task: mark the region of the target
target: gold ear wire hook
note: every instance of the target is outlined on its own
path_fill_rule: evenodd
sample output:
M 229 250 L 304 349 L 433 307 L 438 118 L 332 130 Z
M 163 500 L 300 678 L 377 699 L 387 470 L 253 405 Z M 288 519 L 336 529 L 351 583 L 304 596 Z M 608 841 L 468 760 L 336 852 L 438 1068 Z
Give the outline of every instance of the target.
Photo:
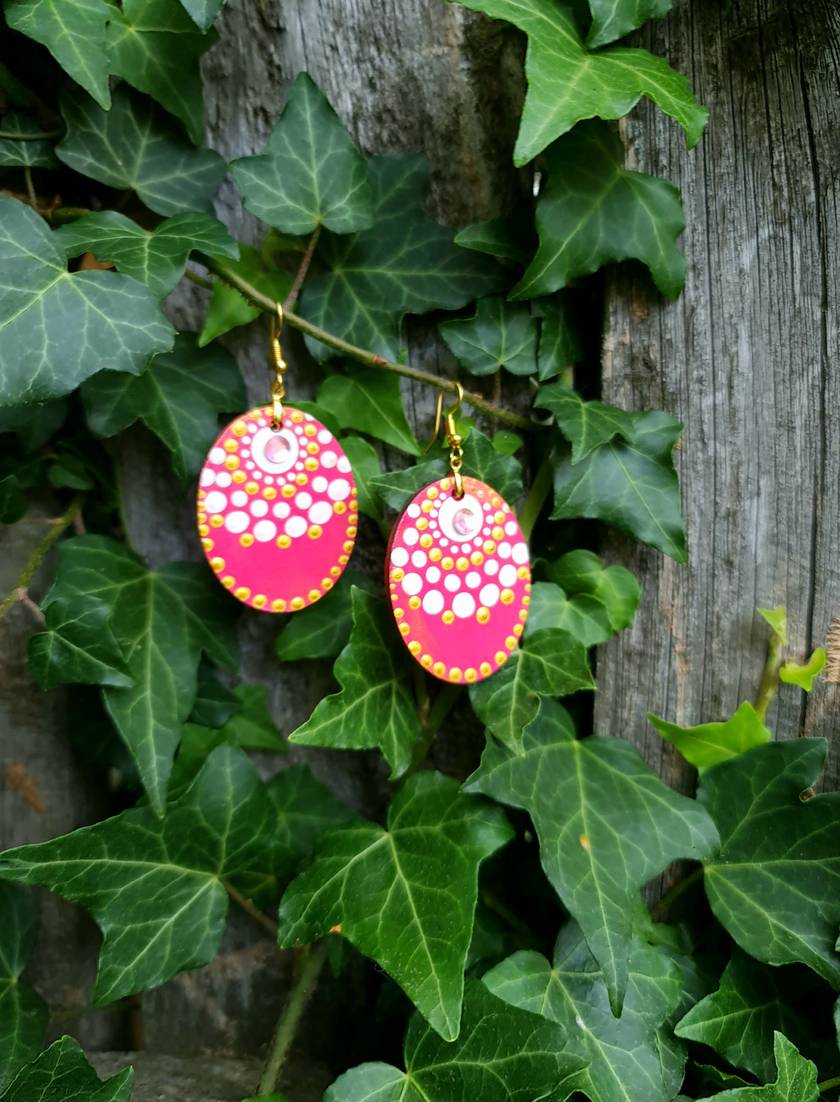
M 428 443 L 424 449 L 422 454 L 427 454 L 433 447 L 439 436 L 442 418 L 443 398 L 443 391 L 438 389 L 436 404 L 435 421 L 433 431 Z
M 447 442 L 450 448 L 449 463 L 454 482 L 453 496 L 457 499 L 464 497 L 464 489 L 461 471 L 463 464 L 462 438 L 457 429 L 455 418 L 461 406 L 464 395 L 463 385 L 456 381 L 456 400 L 445 412 L 446 432 Z
M 278 301 L 275 305 L 275 313 L 270 320 L 270 331 L 271 359 L 270 366 L 273 370 L 274 376 L 271 389 L 272 417 L 271 427 L 276 431 L 280 429 L 282 425 L 283 399 L 285 395 L 284 377 L 287 369 L 286 363 L 283 357 L 280 339 L 284 318 L 282 306 Z

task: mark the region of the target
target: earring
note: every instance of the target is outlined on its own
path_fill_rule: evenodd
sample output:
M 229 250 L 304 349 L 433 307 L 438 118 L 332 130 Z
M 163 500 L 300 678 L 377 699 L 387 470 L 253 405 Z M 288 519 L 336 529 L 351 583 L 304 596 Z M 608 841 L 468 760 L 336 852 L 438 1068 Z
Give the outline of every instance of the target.
M 253 408 L 230 423 L 214 442 L 200 475 L 197 506 L 198 529 L 207 559 L 218 579 L 236 598 L 253 608 L 274 613 L 298 611 L 315 602 L 334 586 L 348 562 L 354 546 L 358 521 L 356 489 L 349 460 L 333 434 L 309 413 L 284 405 L 286 364 L 279 344 L 284 312 L 278 302 L 270 331 L 271 366 L 273 374 L 270 405 Z
M 416 494 L 396 523 L 389 542 L 387 571 L 394 617 L 403 641 L 412 655 L 429 673 L 446 682 L 475 682 L 488 678 L 506 662 L 522 635 L 530 601 L 531 581 L 528 547 L 512 509 L 496 490 L 478 479 L 462 475 L 463 458 L 462 441 L 454 419 L 463 398 L 463 388 L 457 383 L 457 401 L 444 413 L 451 474 L 427 485 Z M 439 393 L 433 441 L 440 431 L 442 397 Z

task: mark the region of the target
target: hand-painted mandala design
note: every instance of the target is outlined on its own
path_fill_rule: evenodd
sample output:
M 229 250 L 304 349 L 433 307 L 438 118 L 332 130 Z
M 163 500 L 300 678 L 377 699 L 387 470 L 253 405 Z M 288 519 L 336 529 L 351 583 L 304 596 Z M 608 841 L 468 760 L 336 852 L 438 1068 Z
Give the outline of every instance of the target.
M 226 427 L 216 441 L 200 474 L 197 508 L 198 527 L 207 559 L 222 584 L 244 603 L 266 612 L 292 612 L 312 604 L 331 589 L 347 564 L 355 542 L 358 520 L 356 491 L 350 463 L 333 434 L 308 413 L 285 406 L 280 430 L 271 429 L 271 407 L 260 407 L 242 415 Z
M 502 666 L 517 646 L 527 617 L 531 586 L 528 548 L 512 509 L 493 488 L 476 479 L 464 477 L 464 494 L 459 500 L 453 496 L 453 480 L 448 477 L 426 486 L 414 497 L 397 522 L 389 545 L 388 578 L 394 615 L 405 645 L 424 668 L 440 679 L 456 683 L 481 681 Z

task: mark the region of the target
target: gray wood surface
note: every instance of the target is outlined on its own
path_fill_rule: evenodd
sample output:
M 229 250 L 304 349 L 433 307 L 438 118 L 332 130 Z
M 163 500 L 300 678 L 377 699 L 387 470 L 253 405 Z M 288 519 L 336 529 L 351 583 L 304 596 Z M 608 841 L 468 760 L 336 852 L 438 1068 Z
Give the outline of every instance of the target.
M 837 288 L 840 185 L 840 10 L 832 0 L 697 2 L 678 0 L 670 18 L 646 31 L 642 41 L 686 73 L 711 112 L 711 127 L 699 148 L 688 154 L 677 128 L 653 109 L 640 109 L 625 128 L 631 165 L 672 179 L 683 191 L 687 222 L 683 244 L 690 266 L 685 294 L 675 305 L 662 304 L 642 273 L 624 270 L 610 281 L 604 348 L 604 398 L 629 408 L 663 407 L 686 422 L 679 458 L 691 560 L 686 568 L 619 538 L 609 541 L 611 557 L 634 568 L 645 588 L 644 603 L 634 628 L 602 649 L 598 663 L 597 729 L 635 741 L 669 780 L 688 786 L 692 778 L 645 721 L 650 710 L 684 724 L 727 717 L 743 699 L 753 699 L 764 662 L 767 630 L 754 608 L 787 606 L 793 652 L 802 657 L 823 640 L 831 618 L 840 612 L 840 451 Z M 835 781 L 840 771 L 837 736 L 840 725 L 840 688 L 821 685 L 809 700 L 794 687 L 784 687 L 771 714 L 780 738 L 825 734 L 834 744 L 831 769 Z

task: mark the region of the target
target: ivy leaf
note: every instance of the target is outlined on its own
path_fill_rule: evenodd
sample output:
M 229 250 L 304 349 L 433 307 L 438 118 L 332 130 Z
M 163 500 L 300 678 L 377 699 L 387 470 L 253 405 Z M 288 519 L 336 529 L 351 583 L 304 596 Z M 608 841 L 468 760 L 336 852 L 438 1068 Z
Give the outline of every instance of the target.
M 32 1062 L 22 1069 L 1 1097 L 3 1102 L 52 1102 L 129 1102 L 133 1078 L 133 1069 L 129 1067 L 105 1081 L 100 1081 L 94 1070 L 87 1061 L 77 1041 L 69 1036 L 64 1036 L 55 1042 Z
M 566 631 L 551 627 L 530 634 L 521 648 L 512 654 L 502 669 L 493 676 L 470 686 L 470 701 L 477 716 L 504 745 L 518 753 L 523 744 L 523 730 L 537 715 L 541 698 L 571 695 L 575 692 L 594 689 L 595 685 L 587 662 L 586 649 L 580 641 Z
M 372 480 L 379 476 L 381 470 L 379 456 L 371 443 L 361 437 L 348 436 L 341 439 L 341 444 L 352 466 L 357 492 L 360 512 L 381 524 L 383 519 L 380 503 L 371 485 Z
M 40 1052 L 46 1030 L 49 1013 L 46 1005 L 31 987 L 20 979 L 30 954 L 37 933 L 38 919 L 37 903 L 32 895 L 10 885 L 0 883 L 0 1097 L 19 1069 Z
M 682 432 L 682 423 L 662 412 L 650 411 L 633 414 L 634 426 L 630 440 L 614 440 L 600 447 L 575 465 L 569 458 L 561 458 L 555 468 L 553 520 L 584 516 L 602 520 L 663 551 L 678 562 L 686 562 L 687 555 L 678 481 L 671 454 Z
M 814 784 L 824 764 L 827 748 L 823 739 L 800 739 L 794 742 L 768 743 L 704 773 L 698 796 L 715 820 L 722 839 L 719 853 L 705 864 L 705 887 L 713 912 L 740 947 L 757 959 L 772 964 L 803 962 L 834 986 L 840 989 L 840 956 L 835 949 L 840 913 L 840 849 L 837 842 L 840 819 L 840 792 L 821 794 L 802 800 L 802 793 Z
M 103 0 L 7 0 L 3 11 L 9 27 L 43 44 L 63 69 L 94 98 L 103 109 L 109 109 L 111 102 L 109 83 L 109 55 L 106 38 L 106 24 L 111 15 L 111 7 Z
M 500 290 L 505 283 L 502 269 L 454 244 L 452 230 L 426 220 L 423 210 L 428 170 L 424 158 L 413 154 L 390 154 L 369 159 L 368 174 L 372 191 L 375 226 L 350 236 L 322 234 L 316 256 L 327 270 L 306 280 L 299 309 L 306 319 L 329 331 L 341 333 L 346 340 L 393 360 L 399 355 L 401 341 L 400 331 L 403 315 L 439 309 L 457 310 L 473 299 Z M 319 360 L 335 355 L 334 351 L 316 342 L 307 342 Z
M 221 727 L 242 707 L 239 697 L 219 681 L 208 663 L 204 662 L 199 666 L 196 698 L 189 719 L 190 723 L 216 729 Z
M 87 420 L 92 431 L 102 437 L 113 437 L 139 419 L 170 449 L 175 473 L 183 480 L 200 469 L 209 448 L 218 433 L 218 413 L 242 409 L 246 402 L 245 388 L 235 359 L 221 345 L 199 350 L 194 334 L 182 333 L 177 336 L 174 349 L 156 357 L 141 375 L 133 376 L 111 371 L 101 372 L 84 383 L 82 394 Z
M 537 203 L 536 222 L 541 245 L 512 295 L 525 299 L 555 291 L 611 262 L 635 259 L 647 265 L 658 289 L 668 298 L 677 298 L 685 283 L 686 261 L 676 243 L 685 225 L 680 193 L 670 182 L 624 169 L 624 150 L 618 135 L 604 124 L 596 121 L 580 125 L 545 153 L 548 182 Z
M 7 167 L 23 167 L 54 168 L 59 165 L 54 152 L 53 142 L 48 139 L 36 140 L 10 138 L 0 139 L 0 165 Z M 10 112 L 0 118 L 0 129 L 9 134 L 31 134 L 40 130 L 40 126 L 36 121 L 16 112 Z
M 533 254 L 534 248 L 533 221 L 531 211 L 525 207 L 511 213 L 465 227 L 456 234 L 455 243 L 460 246 L 503 259 L 512 260 L 526 265 Z
M 210 301 L 198 343 L 201 348 L 233 329 L 248 324 L 261 316 L 261 310 L 245 299 L 238 291 L 218 278 L 213 284 Z M 232 263 L 228 262 L 226 266 L 243 277 L 252 285 L 275 301 L 283 302 L 291 289 L 293 276 L 282 270 L 266 271 L 259 253 L 254 247 L 239 244 L 240 259 Z
M 152 355 L 171 348 L 175 333 L 147 289 L 129 277 L 108 271 L 68 272 L 62 251 L 43 221 L 32 209 L 14 199 L 0 196 L 0 265 L 4 274 L 0 292 L 0 405 L 13 405 L 42 401 L 68 393 L 90 375 L 105 367 L 135 374 L 141 372 Z
M 736 1088 L 714 1095 L 714 1102 L 818 1102 L 820 1093 L 817 1082 L 817 1069 L 815 1065 L 801 1056 L 793 1044 L 780 1033 L 775 1033 L 774 1044 L 777 1077 L 775 1082 L 765 1086 Z M 713 1102 L 710 1098 L 702 1102 Z
M 397 643 L 392 617 L 384 602 L 354 586 L 352 592 L 353 629 L 348 643 L 335 662 L 334 673 L 341 690 L 321 700 L 308 720 L 288 737 L 296 745 L 329 747 L 336 749 L 380 749 L 391 767 L 392 779 L 401 776 L 410 765 L 412 749 L 422 732 L 411 687 L 411 680 L 403 647 Z
M 676 1036 L 707 1045 L 735 1067 L 744 1069 L 763 1080 L 770 1080 L 774 1073 L 774 1033 L 782 1032 L 800 1046 L 808 1040 L 809 1026 L 790 1004 L 790 989 L 780 981 L 783 977 L 778 971 L 759 964 L 736 949 L 721 978 L 719 989 L 694 1006 L 675 1026 Z
M 650 19 L 663 16 L 671 10 L 673 0 L 588 0 L 593 20 L 587 39 L 587 45 L 592 48 L 602 46 L 622 37 L 641 26 Z
M 280 906 L 280 947 L 305 944 L 339 926 L 342 934 L 363 954 L 373 959 L 399 984 L 436 1032 L 449 1041 L 458 1037 L 464 984 L 464 969 L 471 938 L 476 904 L 479 863 L 507 843 L 513 834 L 501 809 L 461 794 L 457 782 L 438 773 L 426 772 L 412 776 L 395 796 L 388 813 L 387 828 L 363 821 L 327 834 L 318 847 L 313 862 L 287 889 Z
M 532 1014 L 513 1008 L 493 996 L 482 983 L 472 980 L 466 984 L 462 1028 L 456 1043 L 444 1043 L 417 1014 L 410 1022 L 404 1045 L 405 1072 L 385 1063 L 366 1063 L 343 1074 L 325 1093 L 323 1102 L 477 1102 L 535 1102 L 540 1099 L 566 1098 L 561 1084 L 578 1069 L 575 1060 L 564 1049 L 565 1035 L 560 1028 Z
M 296 661 L 310 659 L 336 657 L 348 642 L 353 624 L 353 609 L 352 594 L 354 586 L 372 593 L 378 592 L 370 577 L 361 572 L 348 568 L 331 591 L 316 603 L 293 617 L 289 617 L 276 642 L 276 654 L 281 661 Z
M 133 679 L 126 671 L 122 651 L 109 625 L 110 610 L 104 602 L 90 597 L 82 607 L 80 603 L 73 605 L 62 599 L 56 600 L 46 608 L 46 630 L 31 636 L 28 645 L 28 659 L 30 670 L 41 688 L 47 690 L 61 683 L 74 683 L 128 687 L 134 684 Z
M 560 931 L 552 964 L 537 952 L 518 952 L 490 971 L 483 979 L 491 992 L 513 1006 L 535 1013 L 563 1027 L 568 1038 L 566 1050 L 584 1065 L 571 1084 L 594 1102 L 614 1102 L 618 1099 L 670 1102 L 681 1085 L 686 1056 L 682 1045 L 675 1043 L 663 1023 L 680 998 L 681 974 L 665 954 L 650 946 L 636 943 L 630 956 L 628 989 L 620 1018 L 613 1015 L 604 980 L 577 925 L 571 922 Z
M 532 309 L 535 315 L 542 318 L 538 354 L 538 373 L 540 380 L 547 380 L 559 374 L 580 361 L 583 355 L 581 340 L 571 302 L 567 295 L 559 294 L 532 302 Z
M 158 986 L 180 971 L 200 967 L 216 956 L 224 930 L 229 900 L 223 883 L 270 864 L 276 813 L 256 770 L 243 753 L 229 746 L 214 750 L 193 784 L 159 819 L 150 807 L 139 807 L 52 840 L 7 851 L 0 858 L 0 877 L 46 888 L 89 910 L 104 934 L 94 994 L 95 1005 L 103 1005 L 133 993 Z
M 158 299 L 163 299 L 174 289 L 184 274 L 188 257 L 193 250 L 234 258 L 239 256 L 238 245 L 220 222 L 210 216 L 198 213 L 177 215 L 160 223 L 153 231 L 148 231 L 118 212 L 109 210 L 90 214 L 59 228 L 55 233 L 68 258 L 90 251 L 98 260 L 112 262 L 118 270 L 145 284 Z
M 528 811 L 539 836 L 542 867 L 566 907 L 581 927 L 590 949 L 602 970 L 614 1013 L 621 1010 L 627 985 L 634 926 L 646 916 L 639 889 L 679 858 L 699 859 L 711 853 L 718 841 L 714 824 L 703 808 L 665 786 L 630 744 L 620 739 L 593 737 L 577 741 L 569 716 L 560 705 L 543 699 L 537 717 L 524 731 L 522 753 L 518 755 L 489 740 L 479 768 L 467 782 L 466 788 Z
M 110 71 L 125 80 L 136 89 L 149 95 L 183 122 L 192 141 L 201 144 L 204 131 L 202 82 L 199 65 L 202 54 L 215 43 L 217 35 L 200 33 L 177 0 L 123 0 L 121 8 L 112 6 L 108 31 L 108 45 L 111 55 Z
M 650 714 L 647 718 L 659 733 L 676 747 L 686 760 L 701 771 L 739 756 L 754 748 L 771 740 L 771 732 L 766 728 L 750 702 L 744 701 L 730 719 L 723 722 L 713 722 L 691 727 L 682 727 Z
M 104 687 L 104 703 L 135 761 L 154 810 L 162 814 L 167 783 L 182 726 L 191 711 L 196 692 L 198 666 L 203 651 L 221 665 L 235 665 L 236 643 L 230 621 L 230 611 L 224 592 L 211 583 L 203 567 L 192 563 L 174 563 L 152 572 L 122 544 L 103 536 L 87 535 L 62 542 L 55 582 L 44 600 L 44 609 L 61 600 L 72 610 L 85 610 L 92 599 L 104 603 L 110 611 L 110 627 L 124 654 L 125 669 L 135 682 L 130 688 Z
M 345 825 L 356 817 L 354 813 L 313 777 L 307 766 L 295 765 L 275 775 L 267 785 L 267 790 L 278 812 L 275 840 L 279 852 L 278 863 L 278 875 L 283 881 L 300 871 L 310 860 L 317 841 L 324 833 Z
M 225 0 L 180 0 L 181 4 L 196 24 L 203 30 L 209 29 L 225 4 Z
M 605 567 L 597 556 L 585 549 L 566 553 L 548 569 L 553 582 L 538 582 L 534 584 L 525 635 L 551 627 L 567 631 L 587 647 L 603 643 L 632 623 L 640 598 L 640 588 L 635 576 L 622 566 Z
M 783 665 L 779 672 L 780 680 L 785 683 L 797 685 L 806 692 L 811 692 L 815 680 L 822 672 L 826 663 L 826 651 L 821 647 L 817 647 L 808 661 L 804 664 L 788 662 Z
M 373 222 L 373 209 L 365 162 L 329 102 L 308 74 L 301 72 L 293 83 L 285 108 L 272 129 L 264 154 L 235 160 L 231 167 L 234 179 L 242 194 L 245 207 L 264 222 L 284 232 L 296 235 L 310 234 L 320 226 L 340 235 L 370 228 Z
M 0 408 L 0 433 L 14 433 L 24 452 L 29 453 L 36 452 L 61 428 L 67 417 L 69 407 L 66 399 L 57 399 L 52 401 L 25 406 Z
M 152 211 L 165 216 L 187 211 L 210 211 L 212 199 L 226 173 L 226 164 L 219 155 L 208 149 L 197 149 L 189 143 L 151 101 L 125 87 L 115 89 L 111 110 L 103 111 L 78 92 L 62 96 L 61 108 L 67 127 L 66 136 L 56 148 L 57 156 L 72 169 L 111 187 L 133 190 Z
M 577 391 L 559 382 L 553 382 L 541 388 L 534 403 L 536 408 L 549 410 L 554 416 L 557 425 L 572 447 L 571 461 L 574 466 L 602 446 L 619 437 L 626 442 L 633 442 L 636 414 L 621 409 L 598 401 L 586 401 Z
M 346 374 L 330 374 L 318 390 L 317 404 L 334 417 L 342 428 L 366 433 L 412 455 L 418 455 L 419 449 L 406 419 L 402 403 L 399 376 L 378 368 L 353 365 L 346 365 Z
M 538 323 L 526 305 L 509 303 L 501 296 L 492 296 L 478 301 L 474 317 L 454 319 L 440 324 L 438 330 L 442 338 L 462 367 L 477 376 L 491 375 L 504 368 L 514 375 L 529 375 L 537 372 Z
M 596 116 L 614 120 L 626 114 L 646 95 L 684 128 L 689 148 L 700 140 L 709 115 L 696 101 L 687 80 L 671 68 L 666 61 L 640 49 L 613 48 L 596 53 L 589 52 L 581 38 L 571 8 L 554 0 L 466 0 L 465 6 L 515 25 L 529 37 L 526 67 L 528 90 L 514 156 L 515 163 L 522 166 L 538 155 L 545 147 L 583 120 Z

